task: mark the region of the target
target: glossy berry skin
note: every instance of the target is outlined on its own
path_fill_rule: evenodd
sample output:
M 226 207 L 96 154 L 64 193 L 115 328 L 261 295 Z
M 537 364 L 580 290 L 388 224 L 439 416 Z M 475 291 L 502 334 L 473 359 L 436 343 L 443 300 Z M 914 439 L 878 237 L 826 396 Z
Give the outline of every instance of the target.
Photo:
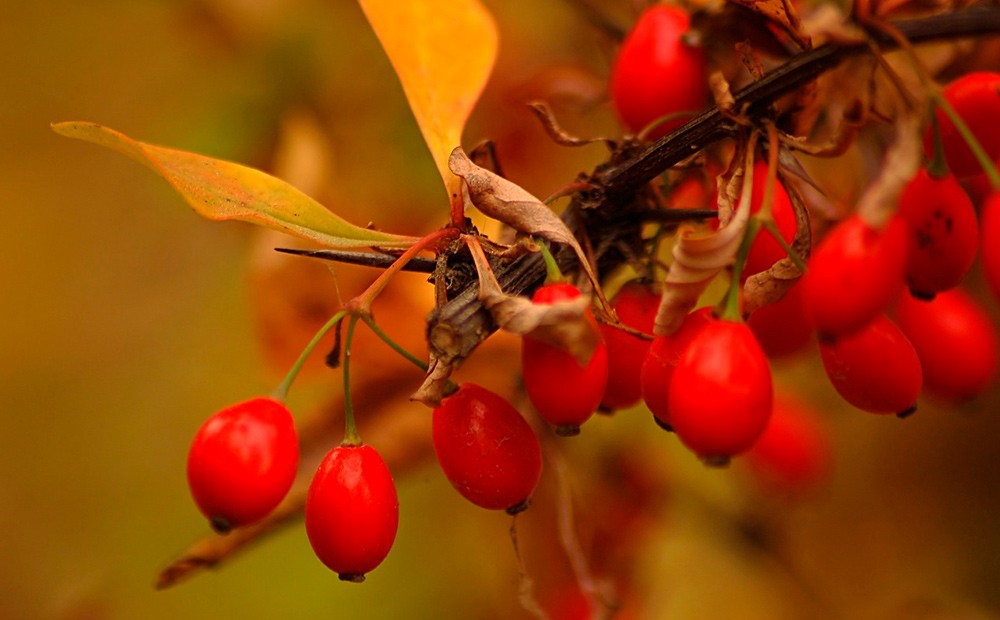
M 305 510 L 305 527 L 311 545 L 318 559 L 345 581 L 362 581 L 366 574 L 381 564 L 390 550 L 397 532 L 399 508 L 396 490 L 391 474 L 385 462 L 375 449 L 368 445 L 341 445 L 330 451 L 321 462 L 309 488 Z
M 192 495 L 201 512 L 209 519 L 214 529 L 223 532 L 259 521 L 272 512 L 288 492 L 296 475 L 299 458 L 298 442 L 291 413 L 281 402 L 268 398 L 255 398 L 231 406 L 212 415 L 197 432 L 189 452 L 187 463 L 187 477 Z
M 444 399 L 433 413 L 432 433 L 435 452 L 444 474 L 460 494 L 476 505 L 487 509 L 506 510 L 512 514 L 526 508 L 540 477 L 542 462 L 540 443 L 532 428 L 509 402 L 499 395 L 476 384 L 467 383 L 460 386 L 458 391 Z
M 677 331 L 670 335 L 656 337 L 652 342 L 643 363 L 640 375 L 643 400 L 659 425 L 665 428 L 671 428 L 668 401 L 669 385 L 675 369 L 687 347 L 703 328 L 713 321 L 711 307 L 704 307 L 691 313 L 686 317 Z
M 940 294 L 930 301 L 918 300 L 909 295 L 902 295 L 897 304 L 895 317 L 899 326 L 913 345 L 921 362 L 924 384 L 928 391 L 949 401 L 958 402 L 972 399 L 983 393 L 995 379 L 998 366 L 998 334 L 994 323 L 975 298 L 958 287 Z
M 807 272 L 800 283 L 806 314 L 820 336 L 829 339 L 854 332 L 888 309 L 903 287 L 907 261 L 909 237 L 907 223 L 898 215 L 891 218 L 882 230 L 876 230 L 857 215 L 852 215 L 834 227 L 817 248 L 809 262 Z
M 1000 74 L 988 72 L 978 72 L 963 75 L 946 86 L 942 94 L 967 125 L 993 162 L 1000 158 L 1000 123 L 996 122 L 1000 115 Z M 968 178 L 982 172 L 982 168 L 953 124 L 943 111 L 937 109 L 936 113 L 946 160 L 953 174 L 959 178 Z M 929 127 L 924 141 L 926 153 L 930 156 L 933 152 L 933 130 Z
M 756 480 L 764 489 L 785 495 L 800 495 L 820 487 L 828 480 L 832 467 L 832 450 L 828 429 L 820 413 L 806 403 L 780 391 L 775 394 L 772 415 L 762 435 L 745 455 L 746 461 Z
M 603 323 L 600 329 L 607 348 L 608 362 L 608 376 L 606 390 L 601 402 L 601 407 L 610 410 L 628 408 L 641 401 L 641 367 L 652 342 Z M 625 283 L 612 300 L 612 304 L 620 320 L 626 325 L 648 334 L 652 333 L 654 320 L 659 306 L 660 296 L 646 283 L 636 280 Z
M 886 315 L 880 315 L 862 329 L 829 343 L 820 342 L 821 359 L 827 375 L 837 392 L 850 404 L 865 411 L 877 414 L 896 414 L 902 417 L 913 412 L 922 384 L 922 371 L 920 361 L 913 346 L 900 329 Z
M 806 317 L 802 299 L 802 286 L 793 285 L 782 299 L 774 303 L 755 310 L 746 321 L 768 357 L 774 360 L 792 357 L 808 349 L 814 338 L 814 333 L 810 323 Z
M 770 367 L 763 351 L 745 323 L 720 320 L 713 320 L 701 330 L 685 350 L 670 380 L 668 402 L 670 422 L 681 441 L 709 464 L 726 463 L 728 459 L 749 449 L 763 433 L 773 407 L 773 383 Z
M 682 112 L 700 112 L 708 102 L 707 74 L 704 54 L 701 48 L 688 45 L 684 40 L 690 28 L 690 19 L 685 11 L 676 7 L 660 5 L 648 9 L 642 14 L 626 37 L 619 51 L 612 71 L 610 88 L 612 101 L 617 112 L 626 127 L 633 132 L 638 132 L 661 117 Z M 650 135 L 653 140 L 664 135 L 691 119 L 685 117 L 665 122 L 657 127 Z
M 606 345 L 600 341 L 587 364 L 582 367 L 571 353 L 546 342 L 526 336 L 522 340 L 522 370 L 525 389 L 532 403 L 540 416 L 555 427 L 559 435 L 574 435 L 578 433 L 580 425 L 590 418 L 600 404 L 605 392 L 608 374 L 608 359 Z M 544 305 L 578 298 L 581 293 L 574 285 L 563 283 L 545 285 L 537 289 L 533 297 L 534 303 Z M 588 318 L 597 330 L 597 324 L 587 310 Z
M 981 221 L 981 262 L 985 279 L 995 299 L 1000 301 L 1000 244 L 995 241 L 1000 238 L 1000 192 L 994 192 L 986 200 L 982 206 L 980 217 Z
M 901 196 L 899 214 L 909 225 L 910 239 L 906 279 L 911 292 L 916 296 L 929 299 L 937 293 L 957 286 L 965 277 L 971 268 L 977 254 L 979 230 L 978 221 L 972 202 L 952 175 L 934 179 L 924 168 L 907 185 Z

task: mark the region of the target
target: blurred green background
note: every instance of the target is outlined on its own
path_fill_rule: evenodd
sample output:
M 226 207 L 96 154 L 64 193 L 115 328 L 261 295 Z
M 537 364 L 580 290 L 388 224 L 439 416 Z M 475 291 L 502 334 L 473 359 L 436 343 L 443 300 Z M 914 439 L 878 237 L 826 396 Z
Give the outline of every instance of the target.
M 116 154 L 58 137 L 47 128 L 51 121 L 90 119 L 140 139 L 271 169 L 286 124 L 304 110 L 319 123 L 333 157 L 320 191 L 340 214 L 362 224 L 371 219 L 421 233 L 445 221 L 439 181 L 387 62 L 354 2 L 295 0 L 58 0 L 45 3 L 5 3 L 0 18 L 0 201 L 8 217 L 0 230 L 0 297 L 3 301 L 0 398 L 0 618 L 503 618 L 527 616 L 517 602 L 517 570 L 507 533 L 509 518 L 470 507 L 453 493 L 434 466 L 417 467 L 400 478 L 402 526 L 391 558 L 360 587 L 340 583 L 312 556 L 301 527 L 292 526 L 215 572 L 163 592 L 151 588 L 156 571 L 208 529 L 189 500 L 183 471 L 189 439 L 208 414 L 230 403 L 271 389 L 276 381 L 256 336 L 248 271 L 259 238 L 248 225 L 206 223 L 189 210 L 162 180 Z M 802 388 L 829 413 L 839 461 L 828 492 L 796 503 L 748 489 L 742 468 L 707 470 L 636 412 L 594 421 L 564 455 L 574 484 L 594 492 L 585 475 L 601 476 L 599 455 L 633 453 L 670 492 L 637 502 L 655 516 L 644 528 L 634 579 L 642 618 L 988 618 L 1000 610 L 1000 476 L 996 390 L 974 406 L 947 409 L 930 403 L 906 423 L 853 412 L 821 380 L 816 359 L 779 366 L 779 381 Z M 497 72 L 466 134 L 467 146 L 488 135 L 498 139 L 507 174 L 542 196 L 601 160 L 601 147 L 570 150 L 552 146 L 521 104 L 526 99 L 600 90 L 611 47 L 568 2 L 487 2 L 500 23 L 501 55 Z M 544 601 L 569 570 L 553 533 L 556 512 L 540 508 L 524 515 L 526 561 Z M 556 108 L 569 129 L 588 135 L 617 131 L 608 106 L 582 107 L 570 101 Z M 583 492 L 576 508 L 584 539 L 615 498 Z M 747 525 L 762 525 L 779 544 L 752 545 Z M 292 400 L 303 410 L 321 400 L 323 385 Z M 509 383 L 517 369 L 496 364 L 497 383 Z M 319 380 L 336 387 L 340 376 L 332 371 Z M 551 473 L 540 494 L 553 496 Z

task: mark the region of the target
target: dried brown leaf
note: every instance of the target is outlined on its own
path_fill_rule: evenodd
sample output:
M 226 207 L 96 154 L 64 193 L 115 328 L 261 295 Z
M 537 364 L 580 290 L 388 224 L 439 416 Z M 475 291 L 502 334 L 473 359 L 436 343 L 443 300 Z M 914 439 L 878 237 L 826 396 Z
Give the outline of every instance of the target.
M 613 143 L 610 139 L 604 138 L 580 138 L 570 134 L 561 127 L 554 114 L 547 104 L 541 101 L 534 101 L 528 103 L 529 108 L 539 120 L 542 124 L 547 134 L 559 145 L 572 147 L 583 146 L 598 142 L 605 142 L 613 147 Z
M 678 329 L 685 316 L 694 308 L 701 295 L 718 273 L 732 264 L 741 243 L 749 218 L 753 168 L 753 143 L 746 149 L 744 165 L 736 169 L 728 179 L 720 179 L 719 206 L 720 227 L 715 232 L 705 233 L 691 227 L 682 228 L 678 233 L 676 243 L 673 249 L 673 261 L 665 279 L 659 307 L 654 324 L 654 335 L 669 335 Z M 732 206 L 737 191 L 740 196 L 735 211 Z
M 800 21 L 792 0 L 727 0 L 733 4 L 742 6 L 760 15 L 791 37 L 795 43 L 803 49 L 809 49 L 811 45 L 811 38 L 802 30 Z
M 507 225 L 521 233 L 537 236 L 552 242 L 569 245 L 575 253 L 604 307 L 610 308 L 600 289 L 599 282 L 585 253 L 570 229 L 547 205 L 516 184 L 484 168 L 477 166 L 460 147 L 455 147 L 449 159 L 449 168 L 451 172 L 464 179 L 470 202 L 486 215 Z
M 599 341 L 599 337 L 594 320 L 588 311 L 590 304 L 590 296 L 583 295 L 575 299 L 546 305 L 534 303 L 525 297 L 508 295 L 504 293 L 483 252 L 477 241 L 470 239 L 468 243 L 479 275 L 480 299 L 499 327 L 511 333 L 540 340 L 567 351 L 582 365 L 588 363 Z
M 897 210 L 900 196 L 903 189 L 918 171 L 923 162 L 923 152 L 921 136 L 921 120 L 917 114 L 900 114 L 896 122 L 894 139 L 887 149 L 878 173 L 859 198 L 856 210 L 859 216 L 876 229 L 881 229 Z
M 451 171 L 465 180 L 471 202 L 487 216 L 502 222 L 523 233 L 538 236 L 553 242 L 579 246 L 576 239 L 563 221 L 544 203 L 516 184 L 490 171 L 475 164 L 459 146 L 452 151 L 449 160 L 449 167 Z

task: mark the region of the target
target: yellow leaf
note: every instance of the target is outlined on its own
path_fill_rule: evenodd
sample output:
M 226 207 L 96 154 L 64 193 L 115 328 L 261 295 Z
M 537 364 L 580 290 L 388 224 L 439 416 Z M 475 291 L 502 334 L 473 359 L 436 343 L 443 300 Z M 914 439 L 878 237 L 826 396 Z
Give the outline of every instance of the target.
M 459 193 L 459 180 L 449 171 L 448 161 L 451 150 L 460 145 L 462 131 L 470 113 L 480 95 L 495 62 L 498 43 L 496 27 L 491 16 L 477 0 L 359 0 L 361 6 L 387 54 L 402 84 L 405 94 L 449 194 Z
M 414 244 L 415 238 L 372 230 L 351 224 L 284 181 L 252 168 L 184 151 L 155 146 L 137 141 L 121 133 L 98 124 L 85 122 L 53 123 L 52 129 L 62 135 L 87 141 L 112 149 L 141 163 L 166 179 L 196 212 L 209 219 L 246 221 L 314 241 L 325 246 L 339 248 L 362 248 L 366 247 L 405 248 Z

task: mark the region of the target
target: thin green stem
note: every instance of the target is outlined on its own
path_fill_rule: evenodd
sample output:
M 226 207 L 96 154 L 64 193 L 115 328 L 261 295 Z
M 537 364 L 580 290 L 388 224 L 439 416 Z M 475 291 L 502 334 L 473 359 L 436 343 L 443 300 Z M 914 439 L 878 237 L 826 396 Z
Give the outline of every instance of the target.
M 762 221 L 761 224 L 781 246 L 784 250 L 789 258 L 803 274 L 806 270 L 806 264 L 798 254 L 783 237 L 777 227 L 776 223 L 772 220 Z
M 725 299 L 720 318 L 727 321 L 738 322 L 743 320 L 740 310 L 740 291 L 742 286 L 741 279 L 742 272 L 748 255 L 753 242 L 761 228 L 761 221 L 755 216 L 751 216 L 749 220 L 735 260 L 732 272 L 732 279 Z
M 284 401 L 287 397 L 287 393 L 304 365 L 309 356 L 326 334 L 338 324 L 347 315 L 347 311 L 341 310 L 328 320 L 316 333 L 310 341 L 304 348 L 297 359 L 288 372 L 281 383 L 272 393 L 273 398 L 280 401 Z
M 931 91 L 935 102 L 950 120 L 976 158 L 989 180 L 993 190 L 1000 190 L 1000 175 L 995 164 L 991 159 L 962 118 L 941 93 L 936 89 Z
M 390 337 L 379 327 L 370 314 L 362 314 L 360 317 L 373 332 L 390 347 L 406 359 L 421 369 L 426 373 L 429 369 L 428 364 L 408 351 L 396 342 Z
M 565 278 L 559 267 L 546 242 L 540 240 L 539 244 L 546 268 L 546 284 L 551 284 L 565 281 Z
M 933 140 L 933 152 L 931 160 L 927 163 L 927 169 L 928 173 L 932 178 L 939 179 L 948 175 L 949 170 L 944 152 L 939 122 L 937 117 L 932 108 L 930 116 Z
M 358 314 L 352 314 L 347 328 L 343 364 L 344 398 L 345 424 L 345 432 L 342 445 L 351 446 L 357 446 L 362 444 L 360 437 L 357 432 L 352 402 L 350 382 L 350 364 L 354 331 L 358 320 Z

